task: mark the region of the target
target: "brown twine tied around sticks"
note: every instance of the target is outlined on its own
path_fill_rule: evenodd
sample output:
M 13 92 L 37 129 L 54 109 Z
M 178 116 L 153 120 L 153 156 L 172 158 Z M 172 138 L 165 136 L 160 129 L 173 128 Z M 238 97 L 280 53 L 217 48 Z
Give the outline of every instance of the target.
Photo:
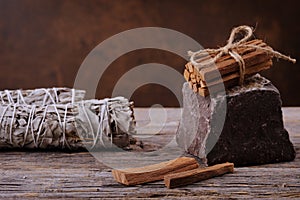
M 190 62 L 195 66 L 202 68 L 204 68 L 216 62 L 220 58 L 224 55 L 228 54 L 239 64 L 240 74 L 240 78 L 239 82 L 241 86 L 244 82 L 245 72 L 245 63 L 241 55 L 240 55 L 234 50 L 237 48 L 251 48 L 261 50 L 277 58 L 280 58 L 295 63 L 297 59 L 294 59 L 289 56 L 287 56 L 276 51 L 271 48 L 261 47 L 257 45 L 245 44 L 250 38 L 253 34 L 253 30 L 250 26 L 242 25 L 233 29 L 226 45 L 217 49 L 204 49 L 194 52 L 188 50 L 188 54 L 190 57 Z M 204 57 L 213 53 L 217 54 L 216 56 L 209 60 L 205 62 L 197 62 L 196 60 Z M 239 33 L 243 33 L 243 38 L 239 39 L 240 40 L 235 40 L 235 36 Z

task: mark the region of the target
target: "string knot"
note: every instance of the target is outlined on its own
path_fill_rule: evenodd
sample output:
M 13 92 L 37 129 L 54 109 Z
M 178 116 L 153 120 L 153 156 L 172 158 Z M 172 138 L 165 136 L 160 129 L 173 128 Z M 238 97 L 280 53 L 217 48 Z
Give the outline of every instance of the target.
M 229 51 L 230 47 L 226 45 L 227 46 L 225 46 L 221 49 L 222 51 L 220 52 L 223 52 L 225 54 L 229 54 Z
M 202 68 L 209 66 L 214 63 L 224 55 L 229 55 L 239 64 L 240 78 L 239 82 L 241 86 L 244 82 L 245 70 L 245 63 L 242 57 L 236 50 L 238 47 L 257 49 L 262 50 L 272 56 L 286 60 L 294 63 L 297 61 L 288 56 L 282 54 L 270 48 L 261 47 L 257 45 L 244 44 L 253 36 L 253 30 L 250 26 L 243 25 L 242 26 L 236 27 L 232 29 L 231 33 L 226 45 L 217 49 L 202 49 L 196 52 L 188 51 L 188 55 L 190 56 L 190 62 L 195 66 Z M 206 56 L 210 54 L 217 54 L 213 58 L 203 62 L 197 62 L 198 59 Z

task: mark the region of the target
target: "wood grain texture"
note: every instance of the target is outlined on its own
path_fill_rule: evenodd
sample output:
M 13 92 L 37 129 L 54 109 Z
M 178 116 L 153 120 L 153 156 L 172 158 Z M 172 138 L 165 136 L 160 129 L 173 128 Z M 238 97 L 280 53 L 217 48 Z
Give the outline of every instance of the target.
M 112 173 L 116 181 L 125 185 L 135 185 L 140 184 L 147 183 L 159 180 L 163 180 L 165 175 L 172 173 L 182 172 L 194 169 L 199 168 L 199 165 L 196 159 L 189 157 L 181 157 L 176 159 L 164 162 L 159 163 L 138 168 L 130 168 L 118 170 L 112 170 Z
M 215 66 L 209 67 L 203 69 L 199 69 L 200 74 L 200 78 L 208 82 L 213 79 L 216 78 L 221 75 L 224 76 L 227 74 L 239 71 L 239 64 L 229 55 L 223 55 L 217 62 L 216 60 Z M 265 62 L 272 58 L 271 57 L 271 56 L 261 50 L 257 50 L 247 47 L 249 48 L 239 48 L 235 50 L 243 59 L 245 63 L 245 68 L 247 68 L 256 65 L 256 64 Z M 271 49 L 270 47 L 265 44 L 262 40 L 260 40 L 254 39 L 256 40 L 251 40 L 245 43 L 245 45 L 257 45 L 257 46 L 266 48 Z M 212 58 L 216 55 L 214 54 L 211 56 L 207 56 L 207 58 L 206 59 L 202 59 L 197 63 L 202 63 L 200 62 L 205 61 Z
M 295 198 L 300 198 L 300 118 L 300 108 L 283 108 L 284 120 L 285 126 L 289 132 L 297 153 L 296 159 L 292 162 L 280 163 L 248 167 L 235 168 L 235 173 L 209 179 L 187 186 L 172 190 L 165 188 L 163 181 L 140 185 L 125 187 L 115 181 L 111 174 L 111 169 L 98 161 L 91 155 L 87 152 L 68 153 L 60 152 L 0 152 L 0 198 L 15 199 L 15 198 L 30 199 L 57 198 L 62 197 L 66 199 L 72 198 L 111 199 L 141 198 L 166 199 L 196 199 L 219 198 L 263 198 L 278 199 L 294 197 Z M 180 109 L 167 109 L 167 119 L 165 125 L 159 133 L 152 138 L 145 138 L 144 145 L 148 150 L 159 148 L 165 145 L 170 138 L 174 137 L 180 117 Z M 138 119 L 137 124 L 141 130 L 145 130 L 144 126 L 149 123 L 150 118 L 146 109 L 135 109 L 136 118 Z M 153 160 L 163 161 L 153 155 Z M 144 131 L 143 136 L 147 136 L 148 131 Z M 148 129 L 155 129 L 153 125 Z
M 169 189 L 187 185 L 204 180 L 218 176 L 220 176 L 227 173 L 233 173 L 234 169 L 234 164 L 232 163 L 221 163 L 223 164 L 219 164 L 203 168 L 197 168 L 192 170 L 184 171 L 176 173 L 169 174 L 165 176 L 164 177 L 164 182 L 167 188 L 169 188 Z
M 202 96 L 206 96 L 210 93 L 220 92 L 219 91 L 225 88 L 229 88 L 236 85 L 240 84 L 241 69 L 238 63 L 232 56 L 227 54 L 220 57 L 215 63 L 211 63 L 207 64 L 207 62 L 217 55 L 216 53 L 212 53 L 199 58 L 200 59 L 195 58 L 199 66 L 194 66 L 190 61 L 185 65 L 185 69 L 183 75 L 186 81 L 192 85 L 192 90 L 196 93 L 198 93 Z M 243 77 L 246 78 L 252 75 L 270 68 L 273 64 L 272 60 L 272 56 L 263 50 L 250 47 L 242 47 L 234 49 L 234 51 L 241 56 L 244 62 L 245 66 Z M 273 49 L 261 40 L 255 39 L 245 42 L 245 45 L 252 45 L 263 48 L 271 50 Z M 223 85 L 220 87 L 221 83 Z
M 222 91 L 225 88 L 230 88 L 239 84 L 239 79 L 240 73 L 238 72 L 234 73 L 233 73 L 226 76 L 221 79 L 217 79 L 209 83 L 205 83 L 204 87 L 199 86 L 199 94 L 202 96 L 206 96 L 211 92 L 213 93 Z M 255 74 L 264 70 L 270 69 L 272 65 L 272 60 L 270 60 L 264 63 L 261 63 L 255 66 L 247 68 L 245 71 L 245 78 L 250 77 L 250 76 Z M 224 84 L 224 88 L 220 85 Z M 193 86 L 193 90 L 195 93 L 195 91 Z

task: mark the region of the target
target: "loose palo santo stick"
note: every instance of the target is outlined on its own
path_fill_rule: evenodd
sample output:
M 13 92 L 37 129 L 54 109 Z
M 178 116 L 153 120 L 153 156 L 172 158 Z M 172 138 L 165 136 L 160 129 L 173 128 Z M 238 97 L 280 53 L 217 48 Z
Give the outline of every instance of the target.
M 112 170 L 112 173 L 116 181 L 125 185 L 134 185 L 151 182 L 161 180 L 163 180 L 164 176 L 170 173 L 175 173 L 179 172 L 186 171 L 198 168 L 199 166 L 198 162 L 193 158 L 189 157 L 181 157 L 176 159 L 169 161 L 137 168 L 131 168 L 120 170 Z
M 205 180 L 213 177 L 222 175 L 226 173 L 233 173 L 234 169 L 234 164 L 232 163 L 222 163 L 224 164 L 219 164 L 212 166 L 204 168 L 199 168 L 192 170 L 177 173 L 173 173 L 165 176 L 164 179 L 165 184 L 168 189 L 173 188 L 190 184 L 203 180 Z

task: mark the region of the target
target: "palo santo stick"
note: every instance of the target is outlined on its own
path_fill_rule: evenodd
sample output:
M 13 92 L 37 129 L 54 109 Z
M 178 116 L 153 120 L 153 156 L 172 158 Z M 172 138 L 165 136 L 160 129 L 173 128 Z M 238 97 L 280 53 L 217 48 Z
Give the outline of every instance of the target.
M 185 65 L 187 71 L 184 72 L 184 75 L 187 81 L 191 79 L 192 77 L 192 79 L 196 78 L 197 83 L 200 83 L 200 79 L 204 81 L 208 81 L 217 77 L 221 74 L 223 76 L 230 73 L 237 71 L 239 71 L 239 67 L 237 62 L 230 56 L 229 55 L 225 55 L 219 59 L 218 60 L 215 67 L 211 66 L 212 67 L 202 68 L 198 69 L 198 67 L 193 66 L 190 62 Z M 238 50 L 239 53 L 243 58 L 246 65 L 246 68 L 253 65 L 264 62 L 272 58 L 267 54 L 261 50 L 253 50 L 253 48 L 242 48 Z M 257 45 L 263 47 L 270 48 L 264 43 L 260 40 L 253 40 L 248 42 L 250 43 L 248 44 Z M 207 57 L 210 58 L 210 56 Z
M 186 81 L 189 81 L 190 79 L 190 75 L 189 71 L 185 69 L 184 72 L 184 77 Z
M 193 84 L 190 80 L 188 83 L 189 83 L 189 87 L 192 89 L 193 88 Z
M 233 173 L 234 169 L 234 164 L 232 163 L 222 163 L 224 164 L 219 164 L 212 166 L 204 168 L 199 168 L 187 171 L 177 173 L 173 173 L 165 176 L 164 179 L 165 184 L 168 189 L 173 188 L 190 184 L 200 181 L 208 179 L 214 177 L 222 175 L 226 173 Z
M 209 92 L 207 88 L 200 88 L 199 87 L 198 92 L 200 95 L 205 97 L 209 95 Z
M 190 87 L 194 92 L 198 92 L 203 96 L 208 96 L 209 92 L 207 87 L 210 87 L 210 92 L 215 92 L 220 91 L 220 87 L 214 86 L 224 82 L 225 88 L 227 88 L 239 84 L 238 79 L 240 75 L 239 70 L 239 66 L 237 62 L 229 55 L 225 55 L 220 58 L 216 64 L 216 67 L 199 68 L 192 65 L 190 62 L 185 65 L 186 69 L 184 73 L 185 78 L 189 83 Z M 269 55 L 262 50 L 256 49 L 249 47 L 242 47 L 235 50 L 242 56 L 245 63 L 245 77 L 267 69 L 271 67 L 272 63 L 269 65 L 265 64 L 271 61 L 272 56 Z M 247 44 L 256 45 L 261 47 L 270 48 L 265 43 L 260 40 L 254 40 L 247 42 Z M 200 61 L 209 59 L 211 55 L 201 57 Z M 216 79 L 221 75 L 222 79 Z
M 240 74 L 238 71 L 237 72 L 230 74 L 229 74 L 225 76 L 221 78 L 223 79 L 218 79 L 210 81 L 205 81 L 207 82 L 201 81 L 200 80 L 201 86 L 202 87 L 208 87 L 213 85 L 220 84 L 220 83 L 228 81 L 232 79 L 239 78 Z M 259 72 L 270 68 L 272 65 L 272 60 L 268 60 L 267 62 L 262 62 L 264 63 L 257 64 L 248 68 L 246 68 L 245 73 L 245 75 L 251 75 Z
M 200 76 L 202 80 L 208 81 L 215 78 L 221 74 L 221 75 L 225 75 L 236 71 L 239 71 L 239 64 L 232 58 L 233 59 L 224 60 L 226 61 L 216 63 L 216 66 L 214 67 L 205 68 L 200 70 Z M 245 67 L 246 69 L 250 66 L 256 65 L 256 64 L 267 61 L 267 60 L 271 59 L 271 56 L 260 50 L 258 50 L 242 56 L 243 59 L 245 63 Z
M 191 78 L 190 82 L 191 81 L 194 85 L 196 82 L 196 78 Z
M 131 168 L 120 170 L 112 170 L 112 173 L 116 181 L 125 185 L 134 185 L 151 182 L 161 180 L 163 180 L 164 176 L 170 173 L 174 173 L 195 169 L 199 167 L 199 165 L 195 158 L 187 157 L 181 157 L 176 159 L 169 161 L 137 168 Z
M 199 75 L 196 75 L 196 82 L 199 83 L 200 83 L 201 80 Z
M 198 88 L 197 84 L 193 84 L 193 90 L 196 94 L 198 92 Z
M 192 65 L 188 65 L 188 69 L 190 73 L 193 73 L 194 71 L 194 67 Z
M 216 81 L 214 84 L 209 86 L 209 90 L 208 90 L 207 86 L 198 88 L 198 91 L 201 96 L 207 96 L 209 95 L 209 91 L 211 92 L 219 92 L 219 91 L 224 88 L 219 85 L 223 82 L 225 88 L 229 88 L 235 85 L 238 85 L 239 81 L 239 75 L 235 73 L 234 73 L 225 78 L 225 80 Z M 270 59 L 270 61 L 266 63 L 262 63 L 261 65 L 256 68 L 257 67 L 250 68 L 245 77 L 248 77 L 260 71 L 262 71 L 268 69 L 272 66 L 272 62 Z M 257 71 L 255 70 L 259 69 L 259 71 Z
M 201 63 L 205 63 L 207 60 L 212 59 L 215 55 L 212 54 L 196 61 L 200 64 L 200 66 L 197 66 L 193 73 L 199 71 L 200 73 L 201 79 L 205 80 L 209 80 L 216 77 L 219 73 L 222 75 L 233 72 L 239 70 L 238 65 L 238 63 L 229 55 L 225 55 L 220 58 L 213 64 L 205 65 L 201 67 Z M 241 48 L 236 49 L 237 53 L 244 59 L 246 66 L 246 67 L 249 66 L 253 65 L 257 62 L 263 62 L 264 60 L 257 60 L 252 57 L 259 55 L 262 57 L 258 59 L 269 59 L 272 57 L 262 50 L 254 49 L 250 47 L 245 48 L 243 47 Z M 248 42 L 245 44 L 256 45 L 262 47 L 272 49 L 260 40 L 253 40 Z M 189 62 L 186 66 L 191 67 L 189 66 L 194 66 Z M 218 71 L 218 73 L 215 72 Z
M 268 45 L 261 40 L 256 39 L 249 41 L 244 44 L 247 45 L 254 45 L 262 47 L 268 47 L 266 46 Z M 247 48 L 238 48 L 237 51 L 241 56 L 245 54 L 247 54 L 251 52 L 255 51 L 255 49 L 249 47 Z M 196 60 L 199 63 L 211 59 L 216 56 L 216 53 L 211 53 L 213 54 L 206 54 L 208 55 Z M 218 59 L 218 62 L 221 62 L 233 58 L 229 55 L 225 55 Z

